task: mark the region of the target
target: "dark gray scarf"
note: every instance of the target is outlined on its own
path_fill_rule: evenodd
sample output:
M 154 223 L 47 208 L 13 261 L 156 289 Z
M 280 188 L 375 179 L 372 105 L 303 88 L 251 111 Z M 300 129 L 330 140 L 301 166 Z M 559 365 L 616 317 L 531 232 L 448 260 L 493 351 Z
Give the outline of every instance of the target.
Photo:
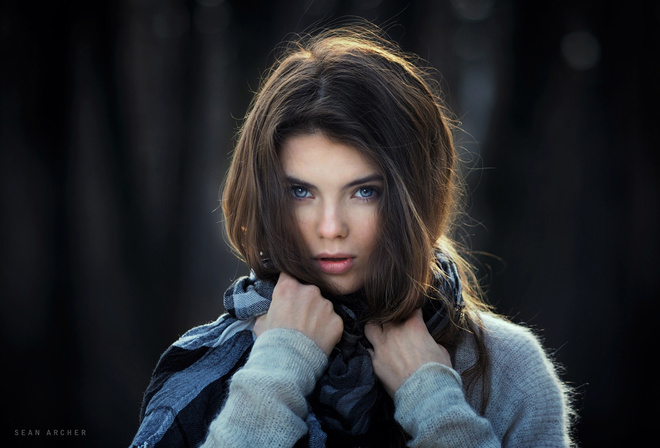
M 370 356 L 367 350 L 371 345 L 364 335 L 365 316 L 361 315 L 359 308 L 335 303 L 335 311 L 344 319 L 344 334 L 330 355 L 328 367 L 308 400 L 310 407 L 327 435 L 327 446 L 390 446 L 393 440 L 405 440 L 405 434 L 395 423 L 393 417 L 394 409 L 392 401 L 378 381 L 374 372 Z M 241 277 L 224 294 L 224 305 L 229 314 L 241 320 L 265 314 L 270 306 L 274 284 L 251 277 Z M 456 319 L 464 307 L 460 278 L 455 265 L 449 257 L 439 252 L 435 256 L 443 274 L 435 279 L 434 285 L 440 295 L 452 303 Z M 430 333 L 435 334 L 445 328 L 450 319 L 445 302 L 439 298 L 427 301 L 423 309 L 423 316 Z M 360 292 L 350 296 L 346 303 L 360 304 Z

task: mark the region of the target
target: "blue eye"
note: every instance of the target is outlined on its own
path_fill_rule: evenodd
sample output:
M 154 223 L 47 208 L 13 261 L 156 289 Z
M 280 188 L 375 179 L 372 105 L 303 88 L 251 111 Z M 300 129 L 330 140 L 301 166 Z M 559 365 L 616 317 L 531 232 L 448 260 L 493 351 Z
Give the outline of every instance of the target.
M 291 192 L 295 199 L 304 199 L 310 196 L 310 194 L 309 190 L 304 187 L 300 186 L 292 186 L 291 188 Z
M 362 199 L 368 199 L 377 196 L 377 192 L 375 188 L 366 186 L 367 187 L 361 187 L 356 191 L 355 196 Z

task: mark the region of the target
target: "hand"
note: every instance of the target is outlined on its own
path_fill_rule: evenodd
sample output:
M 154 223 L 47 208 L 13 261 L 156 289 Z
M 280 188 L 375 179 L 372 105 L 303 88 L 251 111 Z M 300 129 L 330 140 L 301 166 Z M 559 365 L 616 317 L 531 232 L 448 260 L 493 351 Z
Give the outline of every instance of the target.
M 409 319 L 400 324 L 386 324 L 382 326 L 372 323 L 365 325 L 365 335 L 375 348 L 369 351 L 372 357 L 374 371 L 390 396 L 394 397 L 394 394 L 405 381 L 409 377 L 423 365 L 429 362 L 437 362 L 452 367 L 450 355 L 442 345 L 436 343 L 428 331 L 423 319 L 421 309 L 417 309 Z
M 328 356 L 341 338 L 343 330 L 343 321 L 334 311 L 332 303 L 321 295 L 319 288 L 313 285 L 304 285 L 290 275 L 282 272 L 274 289 L 271 305 L 267 314 L 260 316 L 255 323 L 254 332 L 257 337 L 269 330 L 275 328 L 286 328 L 296 330 L 304 334 L 314 341 L 323 351 Z

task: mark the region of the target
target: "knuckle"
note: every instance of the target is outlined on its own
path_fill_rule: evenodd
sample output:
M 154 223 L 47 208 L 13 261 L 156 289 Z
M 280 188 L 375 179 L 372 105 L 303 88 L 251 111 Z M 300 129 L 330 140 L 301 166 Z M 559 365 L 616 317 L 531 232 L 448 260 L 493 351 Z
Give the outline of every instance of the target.
M 334 307 L 331 301 L 327 299 L 323 298 L 321 300 L 321 306 L 323 310 L 327 312 L 332 312 L 334 315 Z
M 341 317 L 336 314 L 335 313 L 332 317 L 332 322 L 335 327 L 341 332 L 342 332 L 344 328 L 344 324 L 342 319 L 341 318 Z
M 307 295 L 311 297 L 321 297 L 321 293 L 319 287 L 315 285 L 305 285 L 303 288 Z

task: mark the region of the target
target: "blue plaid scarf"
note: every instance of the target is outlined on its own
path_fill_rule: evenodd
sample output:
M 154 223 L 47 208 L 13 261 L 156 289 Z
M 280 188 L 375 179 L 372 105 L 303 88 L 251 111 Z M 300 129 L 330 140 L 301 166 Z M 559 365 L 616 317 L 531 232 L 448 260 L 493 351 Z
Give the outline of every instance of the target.
M 227 397 L 230 378 L 246 361 L 254 340 L 248 319 L 267 313 L 275 284 L 250 277 L 240 277 L 224 294 L 224 305 L 227 312 L 215 322 L 190 330 L 162 355 L 145 395 L 141 415 L 141 425 L 131 446 L 196 446 L 205 440 L 210 423 L 220 411 Z M 391 399 L 377 380 L 367 348 L 371 347 L 364 334 L 364 318 L 348 306 L 339 304 L 334 308 L 344 321 L 344 332 L 340 341 L 331 353 L 328 366 L 308 400 L 310 413 L 307 418 L 308 435 L 295 446 L 314 448 L 334 446 L 384 447 L 397 445 L 398 441 L 405 441 L 406 435 L 393 419 L 394 407 Z M 455 264 L 442 253 L 436 253 L 437 261 L 443 273 L 434 283 L 438 293 L 451 302 L 456 313 L 461 313 L 463 306 L 460 280 Z M 422 311 L 427 327 L 432 334 L 442 330 L 450 319 L 444 300 L 428 300 Z M 359 303 L 359 296 L 353 296 L 349 302 Z M 234 331 L 227 331 L 232 325 Z

